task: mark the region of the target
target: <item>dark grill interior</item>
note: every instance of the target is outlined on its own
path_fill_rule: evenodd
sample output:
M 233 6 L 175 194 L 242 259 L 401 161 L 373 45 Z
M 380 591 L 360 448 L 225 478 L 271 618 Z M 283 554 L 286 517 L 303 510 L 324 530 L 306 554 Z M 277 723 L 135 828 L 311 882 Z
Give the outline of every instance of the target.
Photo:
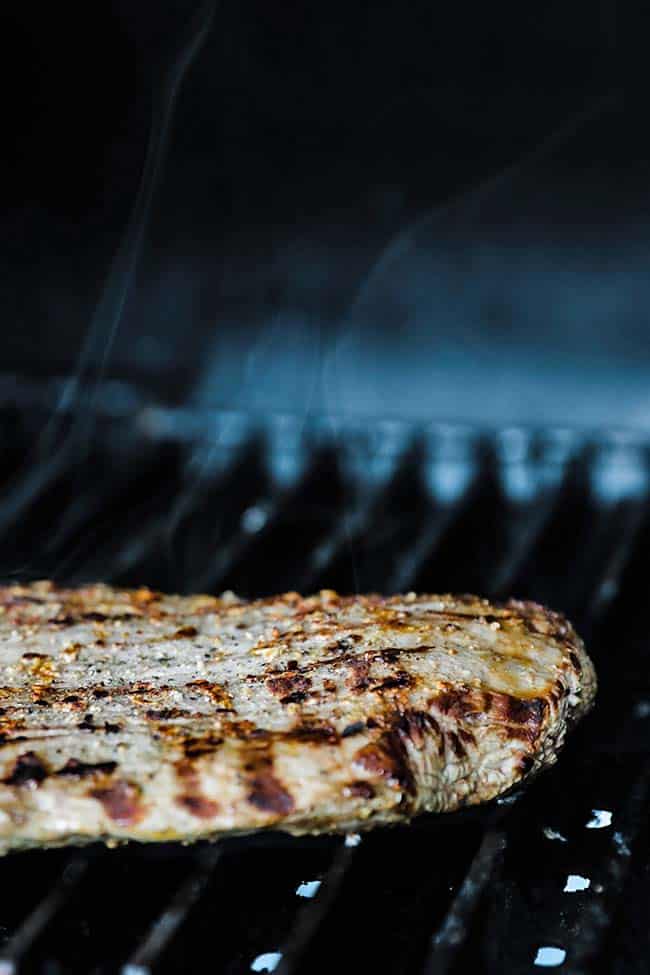
M 106 387 L 78 410 L 49 417 L 49 393 L 3 385 L 0 532 L 4 579 L 51 576 L 64 583 L 96 579 L 182 591 L 233 589 L 249 597 L 289 589 L 477 591 L 495 598 L 513 595 L 540 600 L 569 613 L 588 641 L 600 675 L 599 707 L 571 738 L 558 766 L 522 791 L 477 811 L 416 821 L 412 826 L 366 835 L 362 840 L 255 838 L 210 846 L 31 852 L 0 861 L 0 972 L 240 972 L 272 970 L 278 972 L 515 973 L 554 968 L 563 972 L 645 972 L 650 954 L 647 802 L 650 785 L 650 672 L 645 614 L 650 590 L 647 555 L 650 533 L 647 444 L 627 433 L 582 434 L 568 430 L 478 430 L 436 425 L 416 428 L 400 422 L 366 423 L 169 410 L 140 404 L 124 390 Z

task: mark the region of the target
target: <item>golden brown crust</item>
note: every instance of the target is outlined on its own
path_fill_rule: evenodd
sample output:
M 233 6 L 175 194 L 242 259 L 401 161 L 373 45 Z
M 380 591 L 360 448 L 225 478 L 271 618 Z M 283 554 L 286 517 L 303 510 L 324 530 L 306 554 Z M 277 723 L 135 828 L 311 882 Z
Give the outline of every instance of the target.
M 298 832 L 357 829 L 406 819 L 422 811 L 446 811 L 493 797 L 554 760 L 569 725 L 591 705 L 595 692 L 595 673 L 578 636 L 565 618 L 531 602 L 492 604 L 473 596 L 341 596 L 329 591 L 305 598 L 293 593 L 249 603 L 232 596 L 169 597 L 146 589 L 126 590 L 97 585 L 66 591 L 46 582 L 0 588 L 0 849 L 100 840 L 192 839 L 272 827 Z

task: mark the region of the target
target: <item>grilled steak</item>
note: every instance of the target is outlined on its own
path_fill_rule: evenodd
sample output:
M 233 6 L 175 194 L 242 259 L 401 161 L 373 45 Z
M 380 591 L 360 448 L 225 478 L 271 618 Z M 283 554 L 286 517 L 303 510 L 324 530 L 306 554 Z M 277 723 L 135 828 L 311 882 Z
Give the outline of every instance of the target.
M 95 585 L 70 591 L 42 582 L 0 588 L 0 850 L 88 841 L 195 839 L 271 827 L 295 832 L 352 830 L 407 819 L 422 811 L 445 811 L 493 798 L 530 773 L 554 761 L 569 724 L 588 709 L 595 695 L 595 672 L 574 630 L 564 618 L 533 603 L 513 602 L 497 606 L 471 596 L 342 597 L 328 591 L 307 599 L 292 593 L 256 602 L 242 602 L 232 595 L 181 597 Z

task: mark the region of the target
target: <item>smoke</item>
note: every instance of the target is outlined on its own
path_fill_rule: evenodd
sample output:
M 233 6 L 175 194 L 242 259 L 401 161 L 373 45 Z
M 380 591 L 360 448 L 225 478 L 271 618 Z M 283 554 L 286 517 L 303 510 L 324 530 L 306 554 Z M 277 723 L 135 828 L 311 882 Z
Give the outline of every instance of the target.
M 122 240 L 116 253 L 80 353 L 75 374 L 62 395 L 60 409 L 70 407 L 79 389 L 94 379 L 95 390 L 104 376 L 137 268 L 151 215 L 152 207 L 168 148 L 176 104 L 184 78 L 208 36 L 214 17 L 216 0 L 204 0 L 190 21 L 175 58 L 168 69 L 155 96 L 149 137 L 142 175 L 135 201 Z M 93 396 L 88 409 L 81 412 L 84 419 L 92 416 Z
M 176 104 L 185 77 L 207 38 L 214 18 L 216 0 L 204 0 L 189 22 L 173 59 L 155 91 L 150 130 L 142 173 L 134 204 L 126 227 L 80 350 L 74 374 L 65 381 L 57 402 L 25 465 L 3 503 L 0 513 L 0 537 L 6 536 L 15 522 L 49 486 L 55 485 L 63 472 L 82 464 L 92 440 L 97 399 L 138 267 L 169 143 Z M 61 511 L 58 525 L 48 534 L 41 555 L 45 555 L 59 545 L 67 511 Z M 80 481 L 70 506 L 83 506 L 83 489 L 87 487 L 90 498 L 97 487 Z M 19 571 L 27 571 L 29 566 L 22 566 Z

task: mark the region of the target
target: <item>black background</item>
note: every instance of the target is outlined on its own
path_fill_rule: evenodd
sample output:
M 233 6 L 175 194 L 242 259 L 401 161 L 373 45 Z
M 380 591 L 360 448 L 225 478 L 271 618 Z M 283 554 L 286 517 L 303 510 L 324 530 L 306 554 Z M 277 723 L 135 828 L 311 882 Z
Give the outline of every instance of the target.
M 647 110 L 643 20 L 612 3 L 478 4 L 295 2 L 223 1 L 217 9 L 211 34 L 180 92 L 172 139 L 137 275 L 111 351 L 108 373 L 136 381 L 168 401 L 194 399 L 222 405 L 364 411 L 506 420 L 523 418 L 594 423 L 645 423 L 650 418 L 649 265 Z M 3 118 L 2 369 L 46 376 L 73 370 L 139 185 L 153 105 L 196 2 L 104 2 L 5 6 L 1 16 Z

